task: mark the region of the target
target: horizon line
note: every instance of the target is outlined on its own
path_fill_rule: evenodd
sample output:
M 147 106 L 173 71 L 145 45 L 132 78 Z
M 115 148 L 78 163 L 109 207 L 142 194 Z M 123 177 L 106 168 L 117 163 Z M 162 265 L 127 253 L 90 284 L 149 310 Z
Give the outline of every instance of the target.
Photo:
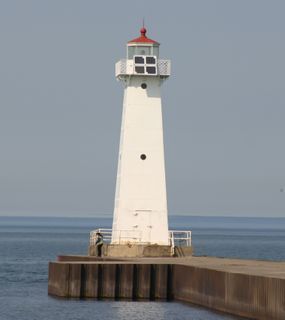
M 109 219 L 113 218 L 113 215 L 107 215 L 101 216 L 103 215 L 89 216 L 82 216 L 62 215 L 58 216 L 52 215 L 1 215 L 0 213 L 0 218 L 60 218 L 66 218 L 81 219 L 81 218 L 85 219 L 89 218 L 93 219 L 100 218 L 104 218 Z M 168 217 L 177 217 L 208 218 L 253 218 L 268 219 L 272 218 L 277 219 L 285 219 L 285 216 L 243 216 L 245 215 L 240 216 L 232 215 L 234 216 L 222 215 L 199 215 L 175 214 L 169 214 Z

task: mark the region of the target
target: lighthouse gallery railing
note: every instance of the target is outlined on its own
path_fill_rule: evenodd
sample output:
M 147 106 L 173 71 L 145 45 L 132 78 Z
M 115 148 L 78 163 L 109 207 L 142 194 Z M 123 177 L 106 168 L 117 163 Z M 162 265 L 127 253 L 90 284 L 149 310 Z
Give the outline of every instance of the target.
M 187 230 L 188 231 L 180 230 L 170 230 L 169 233 L 169 246 L 170 244 L 173 248 L 176 246 L 191 246 L 191 235 L 192 237 L 191 231 Z M 104 243 L 110 243 L 112 238 L 112 229 L 99 228 L 90 232 L 90 245 L 95 245 L 97 237 L 96 235 L 98 232 L 102 234 L 104 241 Z M 123 230 L 121 238 L 119 237 L 122 242 L 122 243 L 126 243 L 127 241 L 131 242 L 135 240 L 139 242 L 139 236 L 137 233 L 133 234 L 131 229 L 127 234 L 125 230 Z
M 115 71 L 116 77 L 132 75 L 136 74 L 135 73 L 134 68 L 134 64 L 132 59 L 121 59 L 116 63 L 115 67 Z M 166 60 L 158 59 L 157 62 L 157 71 L 158 69 L 157 75 L 161 76 L 162 77 L 167 77 L 170 75 L 171 69 L 171 64 L 170 60 Z

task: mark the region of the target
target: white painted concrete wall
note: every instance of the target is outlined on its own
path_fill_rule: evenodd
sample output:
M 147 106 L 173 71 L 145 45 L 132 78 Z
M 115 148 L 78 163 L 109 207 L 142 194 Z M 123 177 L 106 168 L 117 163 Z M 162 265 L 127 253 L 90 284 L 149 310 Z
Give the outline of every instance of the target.
M 164 245 L 168 245 L 168 224 L 164 156 L 163 133 L 161 103 L 160 86 L 162 81 L 159 76 L 132 76 L 127 80 L 124 92 L 124 98 L 120 146 L 117 178 L 113 224 L 113 230 L 112 243 L 146 243 Z M 148 88 L 144 89 L 141 88 L 141 83 L 146 83 Z M 142 160 L 140 156 L 146 154 L 146 159 Z

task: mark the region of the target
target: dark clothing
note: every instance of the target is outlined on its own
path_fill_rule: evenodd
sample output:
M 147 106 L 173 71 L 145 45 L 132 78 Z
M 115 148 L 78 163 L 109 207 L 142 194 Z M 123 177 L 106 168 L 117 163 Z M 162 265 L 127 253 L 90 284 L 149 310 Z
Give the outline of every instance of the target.
M 103 236 L 100 234 L 98 234 L 97 237 L 95 244 L 97 248 L 97 256 L 100 257 L 102 256 L 102 252 L 103 240 Z
M 98 246 L 97 244 L 97 256 L 100 257 L 102 256 L 102 248 L 103 244 L 99 244 Z

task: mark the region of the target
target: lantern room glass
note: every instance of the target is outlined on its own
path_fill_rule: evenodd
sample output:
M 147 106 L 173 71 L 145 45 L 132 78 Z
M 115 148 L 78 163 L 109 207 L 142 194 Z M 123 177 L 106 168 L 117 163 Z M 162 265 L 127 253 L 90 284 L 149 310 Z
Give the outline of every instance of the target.
M 153 55 L 157 57 L 158 58 L 159 51 L 159 47 L 157 46 L 144 46 L 142 45 L 138 46 L 133 45 L 135 46 L 128 46 L 127 49 L 127 58 L 129 59 L 133 59 L 133 56 L 138 55 Z

